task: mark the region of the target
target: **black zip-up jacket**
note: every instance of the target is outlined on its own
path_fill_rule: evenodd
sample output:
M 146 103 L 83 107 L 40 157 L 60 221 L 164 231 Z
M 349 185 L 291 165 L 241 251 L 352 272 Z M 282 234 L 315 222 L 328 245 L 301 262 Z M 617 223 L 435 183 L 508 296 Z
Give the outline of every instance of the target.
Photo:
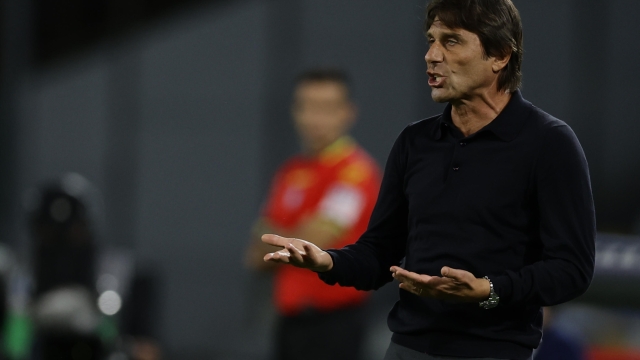
M 554 305 L 573 299 L 587 290 L 593 275 L 595 247 L 595 215 L 587 163 L 579 142 L 568 125 L 533 106 L 517 90 L 499 116 L 478 132 L 465 138 L 451 121 L 451 105 L 447 106 L 443 114 L 411 124 L 400 134 L 389 155 L 379 196 L 367 230 L 357 243 L 338 250 L 330 250 L 334 265 L 331 271 L 319 274 L 325 282 L 367 290 L 376 289 L 392 280 L 389 268 L 404 261 L 404 268 L 417 273 L 440 276 L 442 266 L 466 270 L 478 277 L 489 276 L 500 299 L 499 307 L 486 310 L 473 303 L 456 304 L 425 298 L 400 290 L 400 299 L 389 313 L 388 322 L 395 343 L 430 355 L 527 359 L 540 342 L 542 321 L 541 306 Z

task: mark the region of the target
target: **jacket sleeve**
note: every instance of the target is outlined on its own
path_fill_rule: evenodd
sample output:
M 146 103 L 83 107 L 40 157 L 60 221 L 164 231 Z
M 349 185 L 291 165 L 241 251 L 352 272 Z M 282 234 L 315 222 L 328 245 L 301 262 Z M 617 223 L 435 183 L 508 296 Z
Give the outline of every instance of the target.
M 507 306 L 511 305 L 550 306 L 568 301 L 584 293 L 589 286 L 593 275 L 595 251 L 595 214 L 587 162 L 581 147 L 574 133 L 566 124 L 560 122 L 546 130 L 541 148 L 534 170 L 534 182 L 536 193 L 539 224 L 539 237 L 542 244 L 542 259 L 517 271 L 507 271 L 491 278 L 496 292 L 500 297 L 500 304 Z
M 377 201 L 371 216 L 367 230 L 356 243 L 337 250 L 328 250 L 333 260 L 333 270 L 319 274 L 320 278 L 329 285 L 338 284 L 344 286 L 351 286 L 361 290 L 371 290 L 376 289 L 392 280 L 389 268 L 394 265 L 398 265 L 404 256 L 407 238 L 407 216 L 408 206 L 404 192 L 404 176 L 406 165 L 406 128 L 398 138 L 393 146 L 387 161 Z

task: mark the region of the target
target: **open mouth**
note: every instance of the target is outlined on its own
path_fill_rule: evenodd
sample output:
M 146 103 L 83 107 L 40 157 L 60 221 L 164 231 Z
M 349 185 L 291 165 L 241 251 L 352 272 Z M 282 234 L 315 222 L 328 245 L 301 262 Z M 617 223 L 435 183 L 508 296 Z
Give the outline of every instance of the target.
M 428 80 L 429 86 L 434 87 L 440 87 L 442 86 L 445 79 L 446 78 L 440 75 L 430 75 Z

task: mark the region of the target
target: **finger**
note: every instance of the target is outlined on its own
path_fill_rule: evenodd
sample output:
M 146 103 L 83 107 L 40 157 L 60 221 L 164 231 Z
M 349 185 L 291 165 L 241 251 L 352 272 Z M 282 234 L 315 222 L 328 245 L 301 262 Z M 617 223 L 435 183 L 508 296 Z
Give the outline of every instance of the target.
M 290 261 L 290 255 L 288 251 L 284 250 L 276 252 L 266 254 L 263 259 L 265 261 L 275 262 L 282 263 L 289 263 Z
M 403 282 L 410 282 L 412 281 L 401 273 L 399 272 L 395 272 L 397 273 L 393 273 L 392 276 L 393 278 L 402 283 Z
M 300 264 L 305 262 L 304 261 L 303 256 L 304 254 L 292 244 L 288 243 L 285 247 L 286 251 L 287 249 L 291 255 L 291 260 L 293 260 L 293 262 L 300 263 Z
M 399 286 L 399 288 L 405 290 L 414 294 L 418 296 L 423 296 L 422 291 L 417 287 L 410 284 L 404 283 L 400 283 Z
M 391 269 L 391 271 L 394 276 L 405 276 L 410 272 L 402 268 L 393 266 Z
M 290 257 L 291 257 L 289 252 L 285 250 L 281 250 L 283 251 L 280 251 L 268 254 L 270 256 L 269 260 L 272 261 L 284 263 L 289 263 L 290 261 Z
M 444 277 L 456 280 L 462 282 L 467 282 L 468 278 L 469 272 L 463 270 L 455 269 L 446 266 L 441 269 L 441 273 Z
M 397 279 L 401 279 L 399 278 L 405 279 L 406 282 L 410 282 L 419 284 L 422 283 L 427 283 L 432 277 L 428 275 L 418 274 L 414 272 L 408 271 L 404 269 L 399 268 L 395 273 L 394 276 Z
M 393 275 L 396 280 L 401 284 L 400 288 L 410 291 L 416 294 L 417 295 L 422 295 L 420 289 L 424 287 L 424 284 L 415 281 L 402 275 L 402 274 L 397 273 Z
M 302 246 L 307 258 L 309 259 L 312 264 L 317 264 L 319 261 L 318 256 L 312 248 L 308 243 L 304 242 L 303 244 L 302 242 Z
M 263 234 L 261 238 L 262 242 L 275 246 L 279 246 L 284 247 L 286 244 L 291 243 L 291 239 L 283 237 L 278 235 L 272 234 Z

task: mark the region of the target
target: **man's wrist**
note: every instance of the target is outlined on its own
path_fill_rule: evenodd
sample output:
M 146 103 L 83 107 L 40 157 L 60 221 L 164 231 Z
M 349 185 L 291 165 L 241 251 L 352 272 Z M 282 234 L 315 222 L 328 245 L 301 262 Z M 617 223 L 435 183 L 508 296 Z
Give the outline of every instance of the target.
M 493 284 L 490 279 L 486 276 L 482 278 L 485 279 L 489 286 L 489 293 L 486 299 L 482 301 L 479 302 L 479 306 L 485 309 L 490 309 L 496 307 L 499 303 L 500 297 L 495 293 L 494 289 Z
M 325 268 L 314 270 L 319 273 L 331 271 L 333 267 L 333 259 L 331 255 L 326 251 L 324 251 L 320 254 L 320 258 L 322 258 L 326 259 L 326 264 Z
M 322 251 L 318 256 L 319 264 L 320 265 L 314 268 L 309 268 L 309 270 L 319 273 L 330 271 L 333 269 L 333 257 L 326 251 Z
M 479 297 L 478 301 L 483 301 L 488 299 L 490 295 L 491 291 L 490 281 L 487 279 L 483 277 L 484 278 L 477 278 L 479 285 L 479 292 L 478 290 Z

